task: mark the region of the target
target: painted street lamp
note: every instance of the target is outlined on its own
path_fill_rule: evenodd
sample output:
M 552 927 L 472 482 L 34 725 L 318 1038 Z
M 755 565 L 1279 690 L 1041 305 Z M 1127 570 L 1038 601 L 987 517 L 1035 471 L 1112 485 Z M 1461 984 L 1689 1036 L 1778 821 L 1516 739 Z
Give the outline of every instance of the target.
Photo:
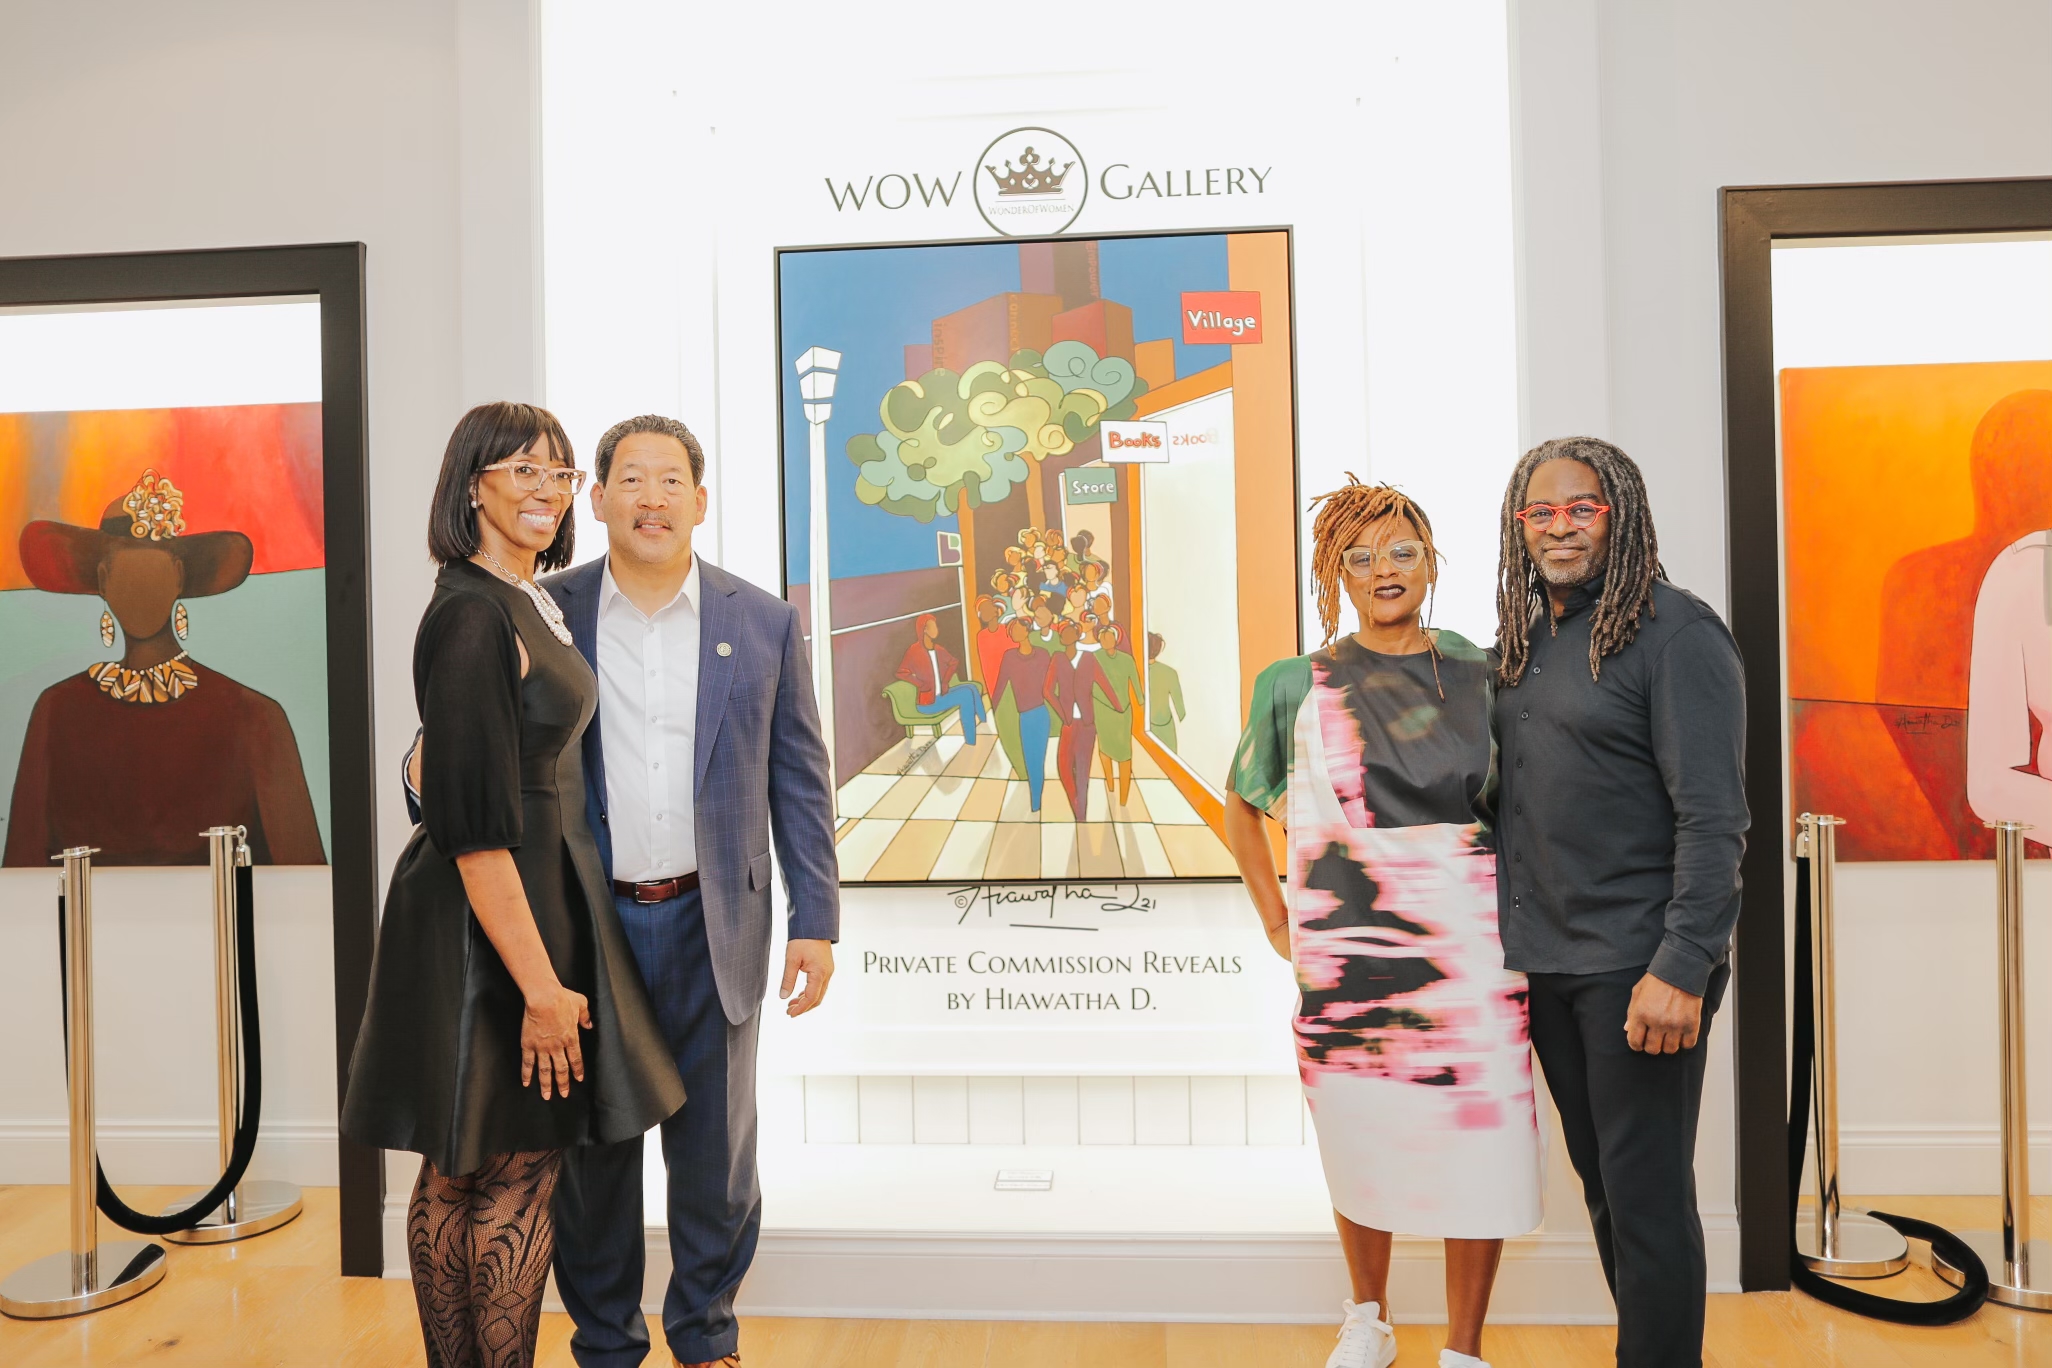
M 813 679 L 831 774 L 835 751 L 835 736 L 829 574 L 829 496 L 826 429 L 842 353 L 815 345 L 804 352 L 795 362 L 804 414 L 809 430 L 809 570 L 809 597 Z

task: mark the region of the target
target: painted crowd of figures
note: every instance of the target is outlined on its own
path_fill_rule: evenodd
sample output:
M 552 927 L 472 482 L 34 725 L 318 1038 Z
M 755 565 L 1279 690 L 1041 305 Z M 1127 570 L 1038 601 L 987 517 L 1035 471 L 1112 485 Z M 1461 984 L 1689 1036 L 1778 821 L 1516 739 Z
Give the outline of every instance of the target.
M 1058 530 L 1025 528 L 1004 552 L 1006 567 L 991 576 L 991 594 L 977 598 L 974 646 L 982 685 L 962 680 L 960 665 L 938 640 L 938 622 L 931 614 L 922 615 L 896 676 L 917 686 L 919 711 L 929 715 L 956 712 L 967 744 L 975 744 L 977 724 L 993 721 L 1013 773 L 1027 782 L 1031 811 L 1041 813 L 1049 740 L 1056 739 L 1055 772 L 1077 821 L 1088 821 L 1092 768 L 1100 769 L 1112 813 L 1131 798 L 1135 712 L 1144 708 L 1149 728 L 1161 745 L 1175 749 L 1177 720 L 1185 715 L 1179 677 L 1160 657 L 1165 642 L 1157 633 L 1148 637 L 1149 662 L 1144 674 L 1115 615 L 1111 564 L 1093 551 L 1093 534 L 1081 530 L 1065 545 Z

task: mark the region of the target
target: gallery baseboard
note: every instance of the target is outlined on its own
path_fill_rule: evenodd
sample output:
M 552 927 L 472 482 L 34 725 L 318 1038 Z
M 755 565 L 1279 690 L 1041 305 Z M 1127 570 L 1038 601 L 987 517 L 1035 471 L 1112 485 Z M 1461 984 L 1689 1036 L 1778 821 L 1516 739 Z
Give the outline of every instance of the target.
M 1256 1323 L 1320 1323 L 1337 1320 L 1339 1301 L 1348 1293 L 1345 1269 L 1335 1236 L 970 1234 L 772 1230 L 763 1232 L 754 1267 L 740 1290 L 739 1310 L 746 1315 L 867 1318 Z M 1615 1320 L 1592 1239 L 1586 1232 L 1539 1232 L 1508 1241 L 1490 1315 L 1503 1323 L 1604 1324 Z M 1406 1321 L 1430 1323 L 1444 1319 L 1442 1246 L 1435 1240 L 1399 1238 L 1392 1266 L 1392 1299 Z M 1712 1292 L 1737 1292 L 1738 1236 L 1736 1218 L 1727 1213 L 1705 1215 Z M 645 1310 L 659 1314 L 671 1261 L 663 1231 L 646 1231 Z M 406 1278 L 404 1198 L 387 1198 L 385 1221 L 386 1277 Z M 544 1308 L 563 1309 L 552 1285 Z
M 122 1121 L 102 1118 L 98 1124 L 98 1149 L 109 1179 L 118 1186 L 211 1182 L 220 1170 L 217 1130 L 213 1123 L 161 1120 Z M 248 1175 L 293 1182 L 305 1186 L 334 1186 L 337 1181 L 337 1136 L 334 1122 L 264 1121 Z M 0 1121 L 0 1184 L 60 1184 L 68 1182 L 68 1125 L 60 1118 Z
M 1919 1127 L 1848 1125 L 1841 1130 L 1841 1154 L 1844 1188 L 1853 1193 L 1940 1195 L 1991 1193 L 1999 1190 L 1999 1135 L 1994 1124 Z M 195 1181 L 218 1169 L 217 1141 L 213 1125 L 186 1121 L 100 1121 L 100 1150 L 111 1177 L 119 1183 L 156 1184 Z M 265 1121 L 250 1173 L 312 1186 L 332 1185 L 336 1180 L 335 1130 L 332 1123 Z M 0 1184 L 62 1183 L 68 1180 L 66 1124 L 59 1118 L 0 1121 Z M 2052 1172 L 2052 1125 L 2032 1130 L 2032 1167 L 2038 1172 Z
M 1337 1241 L 1333 1236 L 902 1235 L 895 1232 L 766 1232 L 739 1300 L 742 1312 L 756 1315 L 1012 1320 L 1271 1323 L 1335 1323 L 1349 1284 Z M 1541 1233 L 1508 1241 L 1492 1313 L 1505 1322 L 1604 1323 L 1615 1319 L 1591 1241 L 1585 1233 Z M 1443 1258 L 1439 1241 L 1398 1239 L 1392 1263 L 1391 1299 L 1408 1321 L 1443 1320 Z M 651 1232 L 650 1272 L 655 1273 L 660 1232 Z M 661 1283 L 655 1283 L 650 1305 L 659 1304 Z
M 1841 1186 L 1844 1192 L 1865 1195 L 1962 1195 L 1995 1193 L 2001 1189 L 1999 1128 L 1992 1124 L 1921 1127 L 1842 1125 L 1840 1137 Z M 2052 1126 L 2036 1126 L 2031 1129 L 2030 1160 L 2033 1172 L 2052 1173 Z

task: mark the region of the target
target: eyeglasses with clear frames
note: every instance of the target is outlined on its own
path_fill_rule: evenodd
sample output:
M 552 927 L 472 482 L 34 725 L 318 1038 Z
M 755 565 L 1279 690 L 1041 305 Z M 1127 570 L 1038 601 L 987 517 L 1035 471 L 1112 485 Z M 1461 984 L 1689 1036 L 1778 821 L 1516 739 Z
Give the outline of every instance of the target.
M 1422 542 L 1408 539 L 1396 542 L 1380 550 L 1369 547 L 1349 547 L 1341 556 L 1341 565 L 1349 575 L 1357 579 L 1365 579 L 1372 575 L 1379 560 L 1386 557 L 1397 572 L 1407 574 L 1417 569 L 1425 560 L 1425 549 Z
M 516 488 L 524 492 L 537 492 L 547 483 L 557 492 L 573 497 L 580 492 L 586 481 L 588 472 L 565 466 L 548 466 L 529 458 L 517 457 L 482 467 L 480 473 L 505 470 Z

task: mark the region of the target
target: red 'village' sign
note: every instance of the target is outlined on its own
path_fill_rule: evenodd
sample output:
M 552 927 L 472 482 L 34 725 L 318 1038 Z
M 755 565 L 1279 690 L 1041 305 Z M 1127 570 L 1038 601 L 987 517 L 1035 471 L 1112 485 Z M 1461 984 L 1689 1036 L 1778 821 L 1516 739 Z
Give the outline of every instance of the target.
M 1181 299 L 1183 327 L 1182 339 L 1185 344 L 1257 344 L 1262 341 L 1260 294 L 1256 291 L 1182 292 Z

